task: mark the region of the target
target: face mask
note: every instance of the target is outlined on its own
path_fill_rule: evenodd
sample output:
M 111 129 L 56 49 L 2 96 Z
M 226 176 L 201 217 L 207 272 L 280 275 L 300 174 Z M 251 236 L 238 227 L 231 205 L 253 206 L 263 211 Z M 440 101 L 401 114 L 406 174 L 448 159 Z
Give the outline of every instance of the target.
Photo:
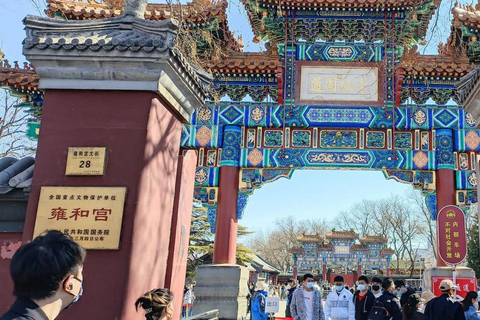
M 357 288 L 359 291 L 365 291 L 366 289 L 366 285 L 358 285 Z
M 314 288 L 314 283 L 312 282 L 308 282 L 306 285 L 306 287 L 310 289 Z
M 479 309 L 479 305 L 478 301 L 473 304 L 473 305 L 476 311 L 477 310 Z
M 403 293 L 403 291 L 399 290 L 398 292 L 397 290 L 397 293 L 400 297 Z
M 372 285 L 372 290 L 378 292 L 380 290 L 380 286 L 376 285 L 374 285 L 373 287 Z
M 286 287 L 287 290 L 290 290 L 291 288 L 290 284 L 289 286 L 288 284 Z
M 78 294 L 73 300 L 65 309 L 66 310 L 70 309 L 75 303 L 79 301 L 79 300 L 83 294 L 83 281 L 81 284 L 80 290 Z
M 398 291 L 397 290 L 393 290 L 393 294 L 396 295 L 398 295 Z
M 336 286 L 335 289 L 336 287 L 336 291 L 341 291 L 345 288 L 342 286 Z

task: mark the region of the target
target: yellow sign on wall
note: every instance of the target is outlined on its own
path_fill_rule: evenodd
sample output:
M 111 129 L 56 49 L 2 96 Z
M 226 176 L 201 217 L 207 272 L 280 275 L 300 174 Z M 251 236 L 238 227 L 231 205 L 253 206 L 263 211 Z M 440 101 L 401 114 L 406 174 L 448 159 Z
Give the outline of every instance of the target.
M 66 169 L 66 175 L 104 175 L 105 169 L 106 151 L 106 147 L 69 147 L 68 151 Z
M 119 249 L 121 230 L 126 192 L 126 187 L 42 187 L 41 189 L 34 232 L 34 238 L 47 230 L 59 230 L 69 235 L 82 246 L 87 249 Z

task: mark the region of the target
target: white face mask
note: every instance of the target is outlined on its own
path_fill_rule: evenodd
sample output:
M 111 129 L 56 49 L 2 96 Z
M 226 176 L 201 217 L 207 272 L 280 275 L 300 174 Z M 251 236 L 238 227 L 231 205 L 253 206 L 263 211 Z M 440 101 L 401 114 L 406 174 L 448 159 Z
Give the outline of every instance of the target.
M 287 290 L 290 290 L 291 288 L 290 284 L 289 286 L 288 284 L 286 287 Z
M 479 303 L 477 300 L 473 305 L 476 311 L 477 310 L 478 312 L 479 308 Z

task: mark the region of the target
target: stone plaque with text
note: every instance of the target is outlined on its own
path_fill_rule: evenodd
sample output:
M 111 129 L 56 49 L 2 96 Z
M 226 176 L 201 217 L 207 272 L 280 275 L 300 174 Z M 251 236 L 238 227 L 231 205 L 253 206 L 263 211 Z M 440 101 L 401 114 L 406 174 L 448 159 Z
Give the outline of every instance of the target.
M 65 175 L 90 175 L 99 176 L 104 175 L 105 171 L 106 151 L 106 147 L 70 147 L 68 149 L 66 169 Z
M 382 102 L 381 85 L 381 78 L 379 75 L 379 66 L 375 64 L 369 64 L 365 66 L 351 66 L 347 63 L 343 63 L 344 66 L 338 65 L 328 66 L 307 64 L 303 63 L 297 66 L 297 82 L 298 80 L 296 99 L 300 103 L 321 105 L 326 104 L 363 105 L 377 105 Z
M 120 238 L 126 192 L 126 187 L 42 187 L 41 189 L 34 232 L 34 238 L 47 230 L 59 230 L 69 235 L 84 248 L 89 249 L 119 249 Z

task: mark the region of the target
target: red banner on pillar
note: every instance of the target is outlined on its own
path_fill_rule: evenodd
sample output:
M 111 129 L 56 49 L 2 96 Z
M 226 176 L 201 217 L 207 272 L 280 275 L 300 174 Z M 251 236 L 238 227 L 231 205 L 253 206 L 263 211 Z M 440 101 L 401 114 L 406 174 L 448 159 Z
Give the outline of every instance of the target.
M 458 265 L 465 259 L 467 252 L 467 245 L 465 221 L 465 217 L 463 212 L 459 207 L 452 205 L 448 205 L 440 210 L 437 217 L 437 232 L 440 258 L 450 265 Z
M 469 291 L 473 291 L 478 292 L 477 285 L 477 278 L 456 278 L 456 284 L 457 288 L 456 293 L 457 297 L 460 296 L 464 298 Z M 440 288 L 439 288 L 441 281 L 449 279 L 453 281 L 453 277 L 432 277 L 432 290 L 436 297 L 442 295 Z

